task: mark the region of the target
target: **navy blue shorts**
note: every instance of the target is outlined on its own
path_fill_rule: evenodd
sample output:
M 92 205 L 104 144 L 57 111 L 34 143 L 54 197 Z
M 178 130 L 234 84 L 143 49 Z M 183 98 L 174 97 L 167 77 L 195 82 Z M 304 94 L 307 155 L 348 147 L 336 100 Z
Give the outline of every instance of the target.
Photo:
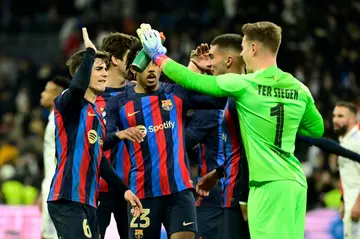
M 145 212 L 139 218 L 133 218 L 130 212 L 130 207 L 128 207 L 129 219 L 130 226 L 129 233 L 129 239 L 156 239 L 160 238 L 161 232 L 161 226 L 163 223 L 169 238 L 173 233 L 186 231 L 197 232 L 197 225 L 196 210 L 194 194 L 192 190 L 185 190 L 174 194 L 151 198 L 146 198 L 141 200 Z
M 64 239 L 99 239 L 99 234 L 96 211 L 96 208 L 92 207 L 92 206 L 70 201 L 63 200 L 48 202 L 48 208 L 49 214 L 53 222 L 57 232 L 58 237 Z
M 220 225 L 220 224 L 222 220 L 223 213 L 223 209 L 220 207 L 197 207 L 198 232 L 195 238 L 197 239 L 201 238 L 202 239 L 216 239 L 221 238 L 223 237 L 219 237 Z
M 128 229 L 129 227 L 128 220 L 127 203 L 123 196 L 116 193 L 108 192 L 100 192 L 98 199 L 98 205 L 97 214 L 101 239 L 105 237 L 106 230 L 110 223 L 111 217 L 111 213 L 113 213 L 117 226 L 118 231 L 120 238 L 128 238 Z
M 223 219 L 221 225 L 220 234 L 222 239 L 250 239 L 250 235 L 249 230 L 248 223 L 244 220 L 241 212 L 240 209 L 228 208 L 224 208 L 223 211 Z

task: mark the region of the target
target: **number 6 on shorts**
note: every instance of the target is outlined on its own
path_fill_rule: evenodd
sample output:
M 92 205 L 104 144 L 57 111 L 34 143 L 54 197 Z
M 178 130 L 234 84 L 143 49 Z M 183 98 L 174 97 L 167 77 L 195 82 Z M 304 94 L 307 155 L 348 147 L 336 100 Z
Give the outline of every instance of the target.
M 87 219 L 84 219 L 83 222 L 83 226 L 84 234 L 87 238 L 91 238 L 92 236 L 92 234 L 89 226 L 87 222 Z

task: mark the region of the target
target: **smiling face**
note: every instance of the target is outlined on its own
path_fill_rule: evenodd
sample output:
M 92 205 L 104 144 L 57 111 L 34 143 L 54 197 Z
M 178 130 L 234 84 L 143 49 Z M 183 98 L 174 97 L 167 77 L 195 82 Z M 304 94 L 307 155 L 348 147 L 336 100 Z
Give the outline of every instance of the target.
M 226 64 L 227 58 L 227 56 L 220 50 L 218 45 L 211 45 L 209 52 L 210 59 L 211 65 L 210 70 L 211 74 L 216 76 L 218 75 L 225 74 L 227 70 Z
M 243 38 L 242 43 L 242 50 L 241 55 L 245 63 L 247 71 L 248 72 L 250 73 L 253 72 L 252 63 L 253 57 L 255 56 L 257 48 L 255 42 L 251 42 L 248 40 L 246 34 Z
M 98 94 L 105 91 L 106 86 L 105 86 L 108 74 L 107 69 L 106 63 L 104 60 L 104 59 L 99 58 L 95 58 L 94 64 L 93 64 L 91 73 L 91 77 L 90 81 L 89 86 L 90 89 L 97 94 Z

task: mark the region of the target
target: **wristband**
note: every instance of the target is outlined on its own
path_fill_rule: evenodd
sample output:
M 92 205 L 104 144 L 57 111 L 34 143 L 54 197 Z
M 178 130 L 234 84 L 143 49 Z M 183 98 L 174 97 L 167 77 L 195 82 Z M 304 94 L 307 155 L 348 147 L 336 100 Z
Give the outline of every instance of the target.
M 168 57 L 164 54 L 157 54 L 159 55 L 155 55 L 153 58 L 153 62 L 158 66 L 161 67 L 162 62 L 166 59 L 168 59 Z
M 142 49 L 136 56 L 132 63 L 131 62 L 131 66 L 135 71 L 139 72 L 143 72 L 147 67 L 151 61 L 152 60 L 146 53 L 144 49 Z M 162 42 L 163 45 L 164 43 L 166 38 L 165 37 L 161 31 L 160 34 L 159 32 Z

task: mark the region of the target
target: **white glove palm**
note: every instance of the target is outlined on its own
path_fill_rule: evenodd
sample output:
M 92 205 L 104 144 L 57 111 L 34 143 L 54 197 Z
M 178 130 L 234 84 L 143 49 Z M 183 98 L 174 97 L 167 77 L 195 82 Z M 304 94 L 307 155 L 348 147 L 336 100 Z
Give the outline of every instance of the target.
M 167 51 L 165 47 L 162 46 L 161 38 L 159 33 L 157 30 L 153 30 L 149 24 L 141 24 L 139 29 L 137 29 L 137 33 L 139 37 L 143 47 L 148 56 L 155 62 L 157 57 L 160 55 L 166 54 Z

